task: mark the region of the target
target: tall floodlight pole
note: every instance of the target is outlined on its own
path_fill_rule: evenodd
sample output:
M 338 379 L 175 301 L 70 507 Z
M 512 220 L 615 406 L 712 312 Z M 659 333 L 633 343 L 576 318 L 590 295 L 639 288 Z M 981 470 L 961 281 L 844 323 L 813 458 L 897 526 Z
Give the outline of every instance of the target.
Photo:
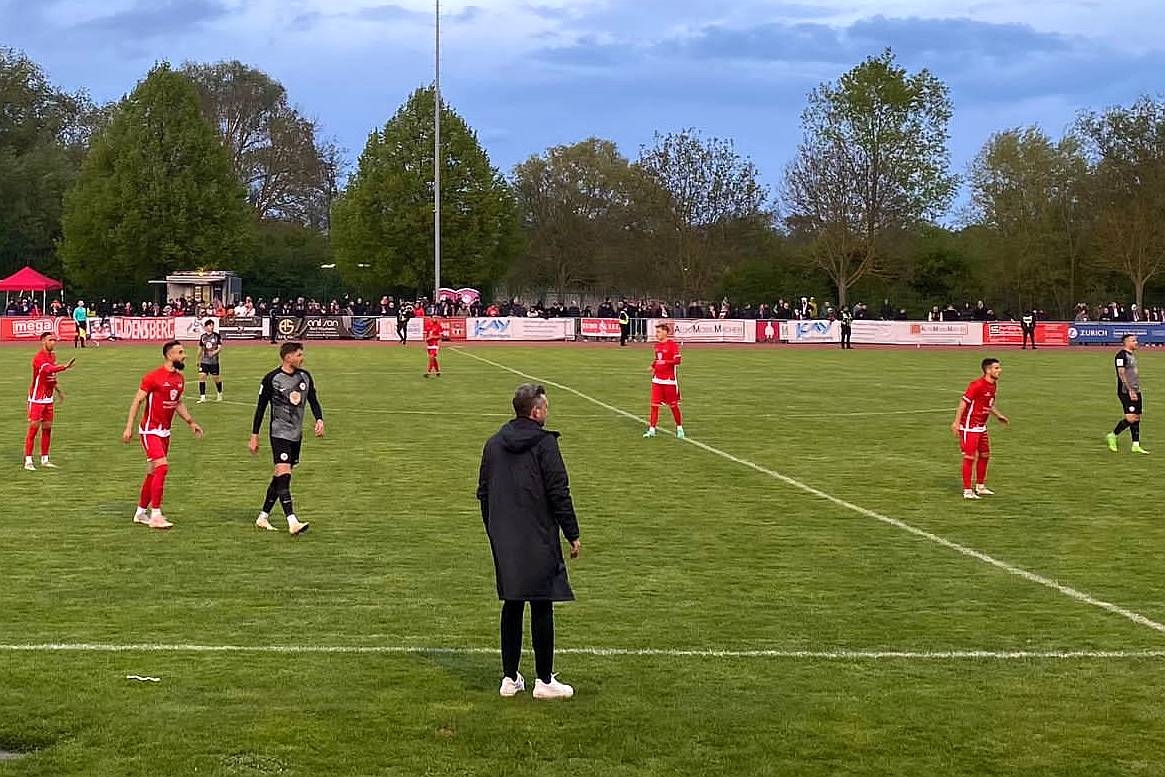
M 434 131 L 434 294 L 433 301 L 437 301 L 441 284 L 441 175 L 442 158 L 440 124 L 442 108 L 440 77 L 440 0 L 435 0 L 435 108 Z

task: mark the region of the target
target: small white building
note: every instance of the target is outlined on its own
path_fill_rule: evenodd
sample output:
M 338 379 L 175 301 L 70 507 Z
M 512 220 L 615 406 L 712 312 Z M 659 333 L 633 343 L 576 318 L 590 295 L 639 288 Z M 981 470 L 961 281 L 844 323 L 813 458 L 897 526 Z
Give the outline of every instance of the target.
M 166 300 L 190 297 L 200 303 L 210 304 L 216 299 L 229 306 L 233 305 L 241 299 L 241 279 L 234 271 L 211 270 L 200 270 L 196 271 L 180 271 L 166 276 L 165 280 L 151 281 L 151 284 L 164 285 L 166 289 L 165 296 Z

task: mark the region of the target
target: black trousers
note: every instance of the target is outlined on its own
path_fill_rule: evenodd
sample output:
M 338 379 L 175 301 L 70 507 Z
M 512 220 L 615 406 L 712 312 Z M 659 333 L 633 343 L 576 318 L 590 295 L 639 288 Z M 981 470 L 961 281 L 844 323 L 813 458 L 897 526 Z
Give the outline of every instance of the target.
M 1022 347 L 1026 348 L 1029 341 L 1034 350 L 1036 347 L 1034 336 L 1035 332 L 1034 327 L 1030 330 L 1025 327 L 1022 327 L 1023 333 L 1023 343 Z
M 848 325 L 842 324 L 840 328 L 841 332 L 841 347 L 844 349 L 852 349 L 852 326 Z
M 537 677 L 547 684 L 552 681 L 554 644 L 553 603 L 549 601 L 531 601 L 531 636 Z M 504 675 L 512 679 L 517 677 L 521 656 L 525 601 L 504 601 L 501 614 L 501 649 Z
M 628 339 L 630 335 L 630 324 L 620 324 L 620 345 L 625 346 Z

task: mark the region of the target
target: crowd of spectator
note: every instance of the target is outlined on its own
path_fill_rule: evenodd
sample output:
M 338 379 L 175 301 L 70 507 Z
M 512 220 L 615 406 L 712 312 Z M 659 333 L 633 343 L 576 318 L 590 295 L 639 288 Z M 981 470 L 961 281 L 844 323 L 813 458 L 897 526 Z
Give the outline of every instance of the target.
M 403 308 L 409 316 L 432 315 L 471 317 L 511 316 L 548 318 L 569 317 L 617 318 L 625 311 L 629 318 L 671 318 L 817 320 L 830 320 L 842 317 L 842 308 L 828 301 L 819 303 L 813 295 L 779 300 L 773 303 L 735 305 L 726 297 L 718 301 L 669 302 L 644 298 L 607 298 L 598 305 L 526 302 L 517 297 L 493 302 L 453 300 L 432 301 L 423 297 L 413 301 L 384 296 L 377 300 L 346 296 L 325 302 L 303 297 L 267 300 L 248 296 L 231 307 L 217 299 L 207 303 L 187 297 L 158 302 L 99 301 L 84 303 L 90 317 L 104 319 L 115 315 L 153 317 L 178 316 L 201 317 L 246 317 L 339 315 L 397 317 Z M 1074 322 L 1165 322 L 1165 307 L 1123 305 L 1114 301 L 1104 305 L 1077 304 L 1073 318 Z M 1044 310 L 1006 311 L 1001 315 L 981 300 L 933 307 L 922 316 L 928 321 L 980 321 L 1017 320 L 1028 313 L 1043 321 L 1049 319 Z M 49 300 L 44 311 L 34 297 L 11 298 L 3 314 L 9 316 L 70 316 L 74 306 L 58 299 Z M 885 299 L 875 308 L 861 301 L 846 309 L 853 319 L 910 320 L 909 312 Z

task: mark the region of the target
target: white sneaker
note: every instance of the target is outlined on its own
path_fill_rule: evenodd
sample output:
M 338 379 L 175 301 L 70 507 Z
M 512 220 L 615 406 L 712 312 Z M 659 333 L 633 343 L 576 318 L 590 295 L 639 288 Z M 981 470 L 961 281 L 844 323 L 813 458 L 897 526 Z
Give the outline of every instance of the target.
M 201 395 L 203 396 L 200 396 L 197 402 L 198 404 L 202 404 L 207 402 L 205 395 Z
M 995 495 L 995 493 L 982 484 L 980 484 L 975 487 L 975 494 L 982 496 L 991 496 Z
M 25 460 L 23 467 L 26 471 L 36 471 L 36 468 L 34 464 L 31 460 Z
M 269 531 L 277 531 L 276 527 L 272 526 L 266 516 L 261 516 L 256 519 L 255 524 L 257 528 Z
M 301 522 L 296 519 L 289 520 L 289 526 L 288 530 L 290 535 L 297 536 L 307 531 L 309 527 L 309 522 Z
M 220 392 L 216 397 L 216 402 L 222 402 L 223 400 L 223 396 Z
M 557 675 L 553 675 L 550 683 L 543 683 L 540 679 L 536 679 L 533 695 L 533 699 L 564 699 L 571 698 L 574 694 L 574 687 L 557 681 Z
M 139 507 L 135 512 L 133 520 L 134 524 L 139 524 L 148 525 L 150 519 L 148 510 Z
M 40 464 L 43 468 L 55 469 L 60 468 L 53 463 L 46 457 L 42 457 Z
M 520 693 L 525 691 L 524 679 L 518 672 L 516 681 L 504 676 L 498 693 L 503 697 L 512 697 Z
M 963 499 L 972 500 L 977 500 L 981 498 L 974 490 L 968 489 L 963 490 Z

